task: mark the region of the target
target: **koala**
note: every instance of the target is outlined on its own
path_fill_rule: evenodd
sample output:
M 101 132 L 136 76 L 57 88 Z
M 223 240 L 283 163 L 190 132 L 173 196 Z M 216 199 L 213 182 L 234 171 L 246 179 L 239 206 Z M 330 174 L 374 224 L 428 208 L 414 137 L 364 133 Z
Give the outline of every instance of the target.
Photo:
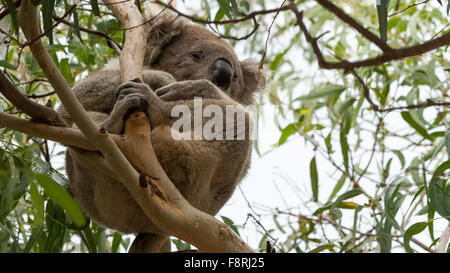
M 247 135 L 243 140 L 190 140 L 174 140 L 172 125 L 177 119 L 171 116 L 171 109 L 177 105 L 184 105 L 193 111 L 193 97 L 201 97 L 203 109 L 209 105 L 217 105 L 225 111 L 226 105 L 235 105 L 238 112 L 244 113 L 247 124 L 251 121 L 244 107 L 253 103 L 253 94 L 263 89 L 267 79 L 254 61 L 239 61 L 231 45 L 202 26 L 193 24 L 171 14 L 166 14 L 157 18 L 147 27 L 148 35 L 142 80 L 136 79 L 121 85 L 119 61 L 114 58 L 101 70 L 89 76 L 73 87 L 73 91 L 82 105 L 95 122 L 111 133 L 121 134 L 124 129 L 124 121 L 134 111 L 144 111 L 150 120 L 152 143 L 156 154 L 164 170 L 185 199 L 195 207 L 213 216 L 222 208 L 246 173 L 250 164 L 252 144 L 248 137 L 248 131 L 234 133 Z M 97 172 L 95 166 L 90 166 L 76 155 L 80 150 L 69 147 L 66 154 L 66 168 L 72 193 L 86 214 L 100 224 L 124 233 L 139 233 L 139 238 L 148 234 L 151 241 L 153 237 L 167 239 L 168 235 L 151 222 L 121 182 Z M 70 126 L 74 123 L 62 105 L 58 111 Z

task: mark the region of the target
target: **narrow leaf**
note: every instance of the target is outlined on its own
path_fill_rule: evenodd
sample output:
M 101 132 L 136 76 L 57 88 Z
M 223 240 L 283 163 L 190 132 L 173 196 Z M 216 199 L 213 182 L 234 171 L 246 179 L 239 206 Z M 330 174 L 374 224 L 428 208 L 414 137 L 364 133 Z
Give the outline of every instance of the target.
M 65 58 L 60 61 L 59 66 L 61 72 L 68 83 L 71 84 L 73 83 L 73 77 L 71 71 L 71 70 L 68 59 L 66 58 Z
M 400 161 L 401 165 L 402 170 L 403 169 L 405 165 L 405 159 L 401 151 L 397 150 L 392 150 L 393 153 L 397 156 Z
M 381 39 L 386 42 L 387 40 L 387 31 L 388 21 L 387 23 L 388 18 L 387 14 L 389 2 L 389 0 L 377 0 L 377 9 L 379 26 L 380 36 Z
M 30 189 L 29 191 L 33 205 L 33 207 L 36 211 L 33 223 L 34 226 L 39 226 L 42 222 L 44 218 L 44 200 L 40 194 L 35 183 L 31 183 L 30 185 Z
M 240 236 L 239 232 L 233 221 L 229 218 L 225 216 L 221 216 L 222 219 L 224 223 L 228 225 L 236 234 Z
M 310 169 L 311 185 L 313 196 L 313 198 L 314 202 L 318 202 L 318 175 L 316 163 L 316 157 L 313 157 L 310 163 Z
M 59 205 L 63 209 L 64 209 L 71 218 L 76 226 L 83 227 L 86 223 L 86 219 L 81 209 L 78 204 L 68 192 L 61 186 L 52 179 L 43 174 L 39 174 L 35 173 L 34 176 L 37 182 L 41 185 L 44 190 L 45 194 Z
M 78 14 L 76 10 L 77 9 L 73 9 L 73 12 L 72 12 L 75 32 L 81 43 L 82 42 L 83 42 L 81 35 L 79 23 L 79 19 Z
M 91 6 L 93 14 L 97 16 L 100 16 L 100 13 L 98 4 L 98 0 L 91 0 Z
M 15 5 L 13 0 L 5 0 L 6 2 L 7 8 L 9 12 L 10 16 L 12 28 L 17 35 L 19 32 L 17 20 L 17 13 Z
M 5 60 L 0 60 L 0 66 L 4 67 L 11 70 L 16 70 L 16 67 Z
M 318 87 L 309 92 L 309 94 L 307 95 L 302 96 L 296 99 L 297 100 L 308 100 L 315 99 L 327 96 L 333 96 L 341 94 L 346 88 L 347 87 L 339 85 L 331 84 L 326 84 L 328 85 Z
M 429 135 L 425 128 L 422 127 L 419 123 L 415 121 L 409 112 L 405 111 L 400 113 L 402 114 L 401 115 L 406 122 L 413 128 L 422 136 L 427 139 L 431 140 L 435 139 L 433 137 Z
M 445 138 L 445 142 L 448 158 L 449 161 L 450 159 L 450 128 L 448 128 L 446 132 Z
M 338 181 L 333 189 L 333 190 L 328 199 L 328 202 L 330 202 L 336 195 L 342 187 L 343 186 L 346 179 L 346 175 L 344 174 L 342 174 L 342 175 Z
M 308 252 L 311 253 L 317 253 L 321 252 L 325 250 L 333 250 L 335 246 L 336 245 L 328 244 L 327 245 L 323 245 L 316 248 Z
M 42 14 L 43 18 L 44 32 L 47 32 L 47 36 L 49 39 L 50 44 L 53 44 L 53 31 L 50 29 L 52 28 L 53 14 L 55 4 L 55 0 L 43 0 L 42 5 Z
M 44 224 L 41 224 L 32 230 L 32 234 L 31 234 L 25 247 L 23 251 L 23 253 L 26 253 L 30 252 L 31 249 L 34 244 L 40 237 L 43 231 Z
M 442 216 L 450 222 L 450 183 L 448 183 L 448 177 L 445 172 L 450 169 L 450 160 L 443 163 L 436 168 L 429 186 L 429 195 L 430 201 L 435 210 Z
M 348 155 L 349 149 L 347 141 L 347 136 L 346 138 L 345 132 L 343 128 L 341 128 L 340 133 L 340 140 L 341 150 L 343 158 L 345 168 L 348 173 L 349 162 L 349 158 Z
M 425 229 L 428 224 L 427 222 L 420 222 L 414 224 L 405 231 L 404 238 L 404 243 L 405 249 L 408 253 L 412 253 L 413 251 L 409 244 L 412 237 L 413 236 L 421 232 Z

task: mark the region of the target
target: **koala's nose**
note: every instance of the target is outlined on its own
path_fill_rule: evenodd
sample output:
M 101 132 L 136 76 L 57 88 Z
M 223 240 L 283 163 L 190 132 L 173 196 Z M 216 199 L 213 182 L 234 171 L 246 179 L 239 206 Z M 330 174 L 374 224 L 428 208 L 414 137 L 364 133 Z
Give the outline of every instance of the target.
M 224 89 L 224 91 L 228 89 L 230 85 L 232 80 L 233 70 L 231 64 L 223 59 L 219 59 L 217 60 L 216 60 L 213 66 L 213 83 L 219 87 Z

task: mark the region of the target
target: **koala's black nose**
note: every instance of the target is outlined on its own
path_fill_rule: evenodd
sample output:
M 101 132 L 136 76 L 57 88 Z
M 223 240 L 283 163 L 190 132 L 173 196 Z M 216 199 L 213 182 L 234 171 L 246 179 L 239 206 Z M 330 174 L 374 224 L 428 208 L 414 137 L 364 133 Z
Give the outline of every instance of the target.
M 219 87 L 224 89 L 224 91 L 228 89 L 230 85 L 232 80 L 233 70 L 231 64 L 223 59 L 219 59 L 217 60 L 216 60 L 213 66 L 213 83 Z

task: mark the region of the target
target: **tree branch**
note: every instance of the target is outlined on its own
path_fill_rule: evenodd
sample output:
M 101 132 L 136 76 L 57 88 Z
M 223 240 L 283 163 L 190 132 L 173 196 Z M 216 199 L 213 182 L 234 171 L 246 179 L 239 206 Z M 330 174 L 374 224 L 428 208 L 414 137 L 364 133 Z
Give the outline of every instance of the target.
M 420 103 L 422 104 L 404 106 L 387 108 L 382 109 L 377 105 L 374 103 L 370 96 L 370 91 L 368 87 L 354 69 L 351 69 L 350 71 L 360 83 L 363 89 L 363 93 L 365 98 L 369 103 L 375 112 L 389 112 L 397 110 L 406 110 L 423 108 L 432 107 L 441 107 L 450 106 L 450 102 L 437 102 L 429 100 L 425 103 Z
M 379 38 L 379 37 L 368 30 L 353 18 L 347 14 L 341 9 L 330 2 L 326 0 L 316 0 L 321 6 L 328 10 L 339 18 L 343 21 L 348 24 L 358 32 L 364 37 L 380 48 L 384 52 L 388 51 L 392 49 L 388 44 Z
M 120 55 L 121 47 L 117 42 L 106 33 L 100 31 L 94 30 L 93 30 L 79 26 L 79 29 L 84 32 L 99 36 L 105 38 L 107 41 L 109 46 L 116 51 L 117 54 Z M 54 19 L 74 28 L 75 26 L 75 25 L 61 17 L 59 17 L 54 14 L 53 17 Z
M 32 118 L 33 120 L 47 123 L 65 125 L 65 123 L 61 116 L 53 109 L 49 107 L 44 106 L 37 103 L 28 98 L 17 89 L 5 76 L 4 72 L 0 72 L 0 92 L 14 105 Z
M 300 12 L 294 2 L 292 2 L 288 5 L 297 17 L 297 23 L 304 34 L 307 41 L 311 46 L 318 60 L 318 63 L 321 68 L 328 69 L 344 69 L 345 71 L 349 71 L 355 68 L 373 66 L 379 65 L 388 62 L 392 61 L 420 55 L 446 45 L 450 43 L 450 32 L 447 33 L 439 37 L 417 45 L 396 49 L 390 48 L 384 50 L 383 54 L 376 57 L 353 62 L 345 60 L 337 62 L 330 62 L 326 61 L 317 43 L 317 38 L 312 37 L 303 21 L 303 12 Z M 333 5 L 325 0 L 315 0 L 327 7 Z M 363 34 L 359 31 L 364 37 L 375 43 L 375 39 L 369 38 L 371 34 Z M 340 8 L 336 10 L 331 8 L 328 10 L 339 13 L 335 16 L 342 16 Z M 356 29 L 357 24 L 349 24 Z
M 13 115 L 0 112 L 0 126 L 6 127 L 26 134 L 32 136 L 50 140 L 55 141 L 69 146 L 78 147 L 90 151 L 97 151 L 97 149 L 79 130 L 70 128 L 45 124 L 17 117 Z

